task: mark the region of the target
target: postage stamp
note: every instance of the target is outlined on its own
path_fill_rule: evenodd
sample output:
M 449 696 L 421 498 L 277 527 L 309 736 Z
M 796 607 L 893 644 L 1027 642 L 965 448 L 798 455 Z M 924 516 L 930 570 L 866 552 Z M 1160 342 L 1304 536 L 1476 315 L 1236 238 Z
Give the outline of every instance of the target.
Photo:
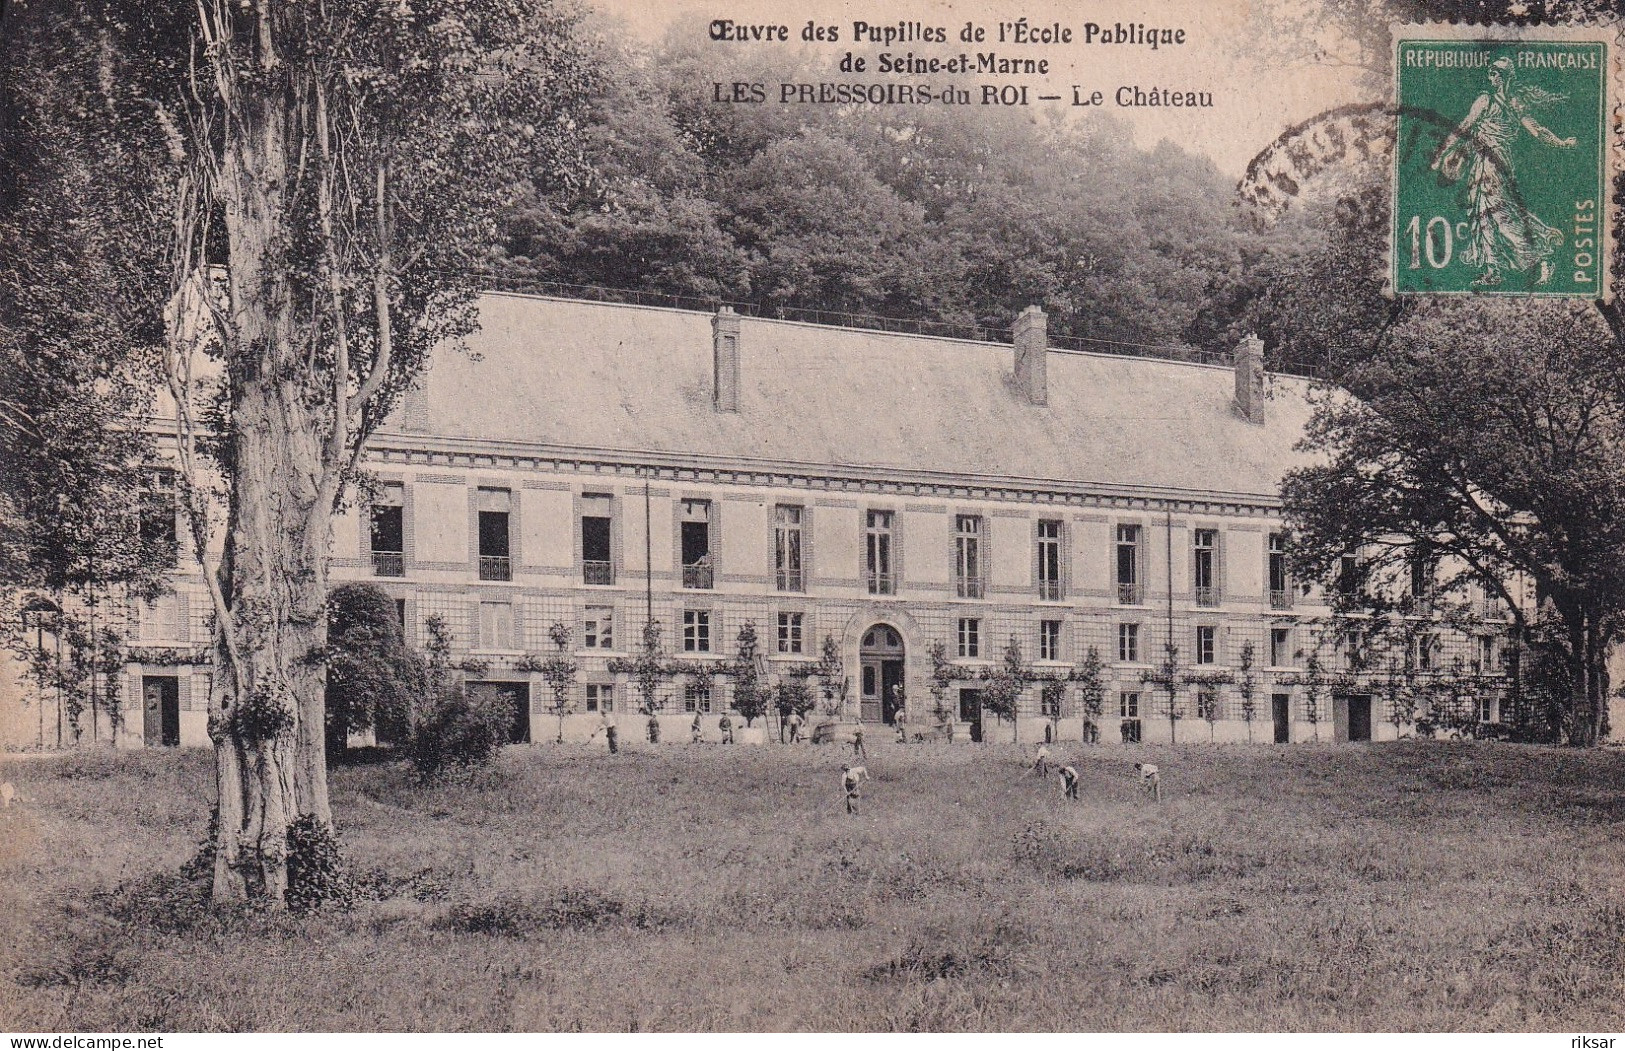
M 1394 157 L 1389 284 L 1396 294 L 1491 294 L 1606 299 L 1610 292 L 1606 245 L 1611 194 L 1614 36 L 1602 32 L 1545 27 L 1521 29 L 1443 24 L 1396 27 L 1394 59 L 1397 129 Z

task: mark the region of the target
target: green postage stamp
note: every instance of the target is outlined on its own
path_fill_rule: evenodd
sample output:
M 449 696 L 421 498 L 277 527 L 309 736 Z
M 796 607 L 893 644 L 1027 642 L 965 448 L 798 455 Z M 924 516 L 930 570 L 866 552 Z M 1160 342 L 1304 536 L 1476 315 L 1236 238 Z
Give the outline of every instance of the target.
M 1409 25 L 1395 28 L 1394 70 L 1397 109 L 1389 285 L 1398 294 L 1504 294 L 1602 299 L 1610 295 L 1607 248 L 1611 197 L 1614 36 L 1601 32 L 1545 27 L 1515 28 L 1467 25 Z

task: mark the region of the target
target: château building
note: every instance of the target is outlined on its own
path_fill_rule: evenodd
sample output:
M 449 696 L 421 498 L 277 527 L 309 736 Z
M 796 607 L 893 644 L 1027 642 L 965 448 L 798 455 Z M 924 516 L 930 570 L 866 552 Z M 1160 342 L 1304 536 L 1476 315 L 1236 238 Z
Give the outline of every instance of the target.
M 842 717 L 882 725 L 905 703 L 911 729 L 951 719 L 956 738 L 1077 739 L 1093 723 L 1103 743 L 1179 740 L 1337 741 L 1393 738 L 1413 728 L 1361 671 L 1357 629 L 1331 618 L 1324 589 L 1289 576 L 1277 488 L 1285 472 L 1308 461 L 1296 447 L 1310 414 L 1307 380 L 1263 372 L 1261 342 L 1244 340 L 1227 366 L 1052 348 L 1038 307 L 1019 315 L 1010 345 L 674 309 L 496 293 L 484 295 L 470 355 L 443 353 L 370 446 L 367 467 L 377 484 L 336 522 L 331 579 L 373 581 L 394 597 L 409 644 L 423 647 L 430 617 L 443 622 L 474 689 L 511 698 L 515 740 L 553 738 L 552 693 L 538 668 L 564 626 L 577 667 L 566 734 L 584 737 L 610 707 L 628 729 L 639 703 L 628 668 L 653 621 L 663 654 L 686 667 L 734 662 L 742 627 L 755 628 L 765 681 L 828 669 L 827 644 L 847 681 Z M 207 665 L 188 663 L 208 642 L 208 602 L 181 552 L 175 593 L 130 615 L 122 744 L 206 744 Z M 1471 720 L 1497 720 L 1502 630 L 1492 609 L 1478 632 L 1434 625 L 1419 601 L 1407 672 L 1471 671 Z M 709 729 L 731 702 L 729 675 L 671 674 L 657 690 L 668 739 L 685 739 L 695 711 Z M 999 664 L 1013 639 L 1034 682 L 1020 695 L 1017 727 L 983 714 L 983 671 Z M 1100 658 L 1103 712 L 1088 713 L 1077 671 L 1092 650 Z M 1432 567 L 1410 584 L 1426 599 Z

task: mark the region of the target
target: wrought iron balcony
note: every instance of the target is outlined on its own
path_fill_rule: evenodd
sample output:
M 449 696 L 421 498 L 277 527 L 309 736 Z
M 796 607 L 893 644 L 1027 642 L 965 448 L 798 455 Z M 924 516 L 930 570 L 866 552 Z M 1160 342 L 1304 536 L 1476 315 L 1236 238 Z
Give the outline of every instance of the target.
M 371 554 L 374 575 L 382 577 L 404 577 L 404 553 L 373 550 Z
M 778 591 L 785 592 L 799 592 L 804 590 L 804 581 L 803 572 L 799 569 L 777 569 L 776 574 L 776 586 Z
M 1269 593 L 1270 608 L 1276 610 L 1287 610 L 1293 608 L 1293 592 L 1289 589 L 1282 590 L 1271 589 Z
M 684 565 L 682 569 L 682 583 L 684 588 L 695 589 L 713 589 L 714 572 L 712 567 L 708 565 Z
M 584 560 L 582 564 L 584 584 L 597 585 L 610 585 L 614 583 L 614 574 L 612 562 L 606 561 Z
M 1040 580 L 1038 587 L 1039 598 L 1044 601 L 1059 601 L 1064 597 L 1060 581 L 1056 580 Z
M 1197 586 L 1195 590 L 1195 604 L 1202 607 L 1215 607 L 1220 605 L 1220 588 L 1208 586 L 1209 587 Z
M 479 579 L 494 581 L 508 581 L 512 579 L 511 572 L 511 559 L 507 556 L 482 556 L 478 560 Z
M 1117 600 L 1120 605 L 1140 605 L 1143 601 L 1143 586 L 1136 583 L 1118 583 L 1117 588 Z
M 890 595 L 895 594 L 895 580 L 893 575 L 889 573 L 883 573 L 870 570 L 867 575 L 867 579 L 869 594 Z
M 957 577 L 956 580 L 958 597 L 979 599 L 985 597 L 985 582 L 979 578 L 969 577 Z

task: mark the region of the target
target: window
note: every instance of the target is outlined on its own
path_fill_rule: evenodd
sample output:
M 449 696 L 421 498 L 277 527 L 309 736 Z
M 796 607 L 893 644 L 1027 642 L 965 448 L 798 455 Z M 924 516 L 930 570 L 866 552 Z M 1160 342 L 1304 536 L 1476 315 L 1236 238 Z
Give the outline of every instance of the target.
M 1347 598 L 1359 594 L 1361 570 L 1357 553 L 1346 553 L 1340 557 L 1335 586 L 1337 593 Z
M 1273 667 L 1283 667 L 1293 664 L 1292 657 L 1291 629 L 1286 627 L 1271 628 L 1270 634 L 1269 665 Z
M 1061 660 L 1061 636 L 1062 622 L 1058 620 L 1041 620 L 1039 626 L 1039 642 L 1038 649 L 1039 659 L 1044 660 L 1056 661 Z
M 1425 545 L 1417 545 L 1409 554 L 1407 559 L 1410 578 L 1409 586 L 1410 596 L 1420 605 L 1425 606 L 1433 600 L 1437 563 L 1430 548 Z
M 1480 674 L 1492 674 L 1499 670 L 1496 661 L 1496 639 L 1492 636 L 1480 636 L 1477 641 L 1478 645 L 1477 666 L 1475 670 Z
M 482 488 L 478 489 L 478 574 L 480 580 L 507 581 L 512 579 L 510 536 L 510 522 L 511 494 L 508 489 Z
M 957 651 L 960 658 L 974 658 L 980 656 L 980 618 L 959 618 L 957 638 L 958 644 Z
M 775 510 L 775 533 L 774 540 L 776 589 L 780 591 L 798 592 L 804 590 L 803 561 L 803 526 L 804 508 L 796 505 L 776 505 Z
M 1212 690 L 1198 690 L 1196 697 L 1196 714 L 1198 718 L 1209 721 L 1214 721 L 1220 718 L 1217 692 Z
M 1474 698 L 1475 716 L 1476 721 L 1480 723 L 1490 723 L 1495 721 L 1495 702 L 1493 697 L 1480 695 Z
M 711 652 L 711 616 L 709 611 L 688 610 L 683 612 L 683 648 L 685 652 Z
M 614 649 L 613 626 L 613 609 L 608 607 L 587 607 L 584 618 L 583 635 L 584 647 L 589 648 Z
M 605 494 L 583 494 L 581 501 L 581 542 L 583 583 L 606 586 L 614 583 L 614 571 L 612 555 L 613 497 Z
M 1137 525 L 1118 525 L 1116 530 L 1115 567 L 1118 604 L 1131 605 L 1140 604 L 1144 595 L 1140 584 L 1139 555 L 1141 527 Z
M 1138 692 L 1121 692 L 1119 699 L 1119 710 L 1122 721 L 1121 733 L 1124 743 L 1139 743 L 1141 739 L 1140 706 L 1140 697 Z
M 1139 634 L 1139 625 L 1131 623 L 1119 624 L 1118 638 L 1119 644 L 1119 652 L 1118 661 L 1123 662 L 1134 663 L 1140 661 Z
M 712 505 L 709 500 L 683 500 L 681 504 L 680 553 L 682 565 L 683 588 L 708 589 L 714 586 L 713 562 L 710 536 Z
M 1062 581 L 1062 524 L 1061 520 L 1043 519 L 1037 523 L 1037 577 L 1040 600 L 1059 601 L 1065 596 Z
M 387 483 L 382 488 L 371 505 L 370 516 L 370 548 L 373 570 L 375 576 L 392 577 L 404 577 L 404 485 L 400 483 Z
M 1430 634 L 1418 635 L 1415 641 L 1415 668 L 1420 671 L 1432 671 L 1435 665 L 1437 638 Z
M 1195 664 L 1216 664 L 1216 643 L 1217 629 L 1213 626 L 1204 625 L 1196 627 Z
M 492 650 L 514 650 L 513 633 L 512 604 L 505 602 L 480 602 L 479 645 L 481 649 Z
M 962 598 L 984 598 L 981 543 L 983 520 L 979 515 L 956 515 L 955 555 L 955 574 L 958 596 Z
M 586 684 L 586 712 L 610 712 L 614 711 L 613 686 L 608 684 Z
M 894 514 L 890 511 L 869 510 L 866 517 L 866 571 L 869 594 L 895 595 L 895 580 L 893 568 Z
M 799 654 L 803 652 L 803 614 L 799 612 L 779 612 L 778 617 L 777 652 L 781 654 Z
M 1287 569 L 1286 542 L 1286 534 L 1275 531 L 1268 536 L 1268 583 L 1270 607 L 1278 610 L 1291 609 L 1293 596 L 1291 584 Z
M 153 469 L 146 472 L 140 500 L 138 529 L 143 548 L 166 566 L 175 566 L 179 557 L 175 484 L 174 472 L 166 469 Z
M 1193 561 L 1195 601 L 1198 606 L 1218 606 L 1220 601 L 1220 591 L 1218 583 L 1218 531 L 1213 529 L 1195 529 L 1193 535 Z
M 710 685 L 706 683 L 687 683 L 684 688 L 684 711 L 688 713 L 696 713 L 709 714 L 712 710 L 712 693 Z

